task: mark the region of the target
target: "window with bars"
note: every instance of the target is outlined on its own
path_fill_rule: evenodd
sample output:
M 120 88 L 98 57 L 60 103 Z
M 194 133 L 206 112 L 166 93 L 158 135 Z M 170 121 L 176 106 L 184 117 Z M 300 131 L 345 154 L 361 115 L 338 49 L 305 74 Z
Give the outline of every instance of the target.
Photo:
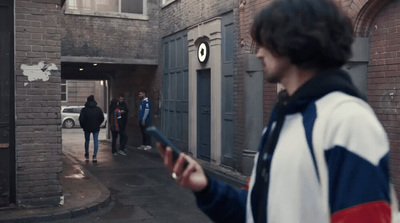
M 70 10 L 75 10 L 95 12 L 102 12 L 119 13 L 142 14 L 146 14 L 145 5 L 146 7 L 147 0 L 68 0 L 67 8 Z

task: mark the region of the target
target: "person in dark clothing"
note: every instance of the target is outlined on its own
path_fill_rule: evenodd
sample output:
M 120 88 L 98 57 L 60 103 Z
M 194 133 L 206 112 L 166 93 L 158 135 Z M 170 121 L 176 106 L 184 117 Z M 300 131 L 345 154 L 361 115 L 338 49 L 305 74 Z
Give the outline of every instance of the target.
M 119 104 L 118 100 L 115 98 L 111 100 L 109 111 L 109 120 L 110 128 L 112 135 L 112 153 L 113 155 L 117 155 L 118 153 L 125 156 L 126 154 L 125 148 L 127 139 L 125 132 L 125 122 L 124 124 L 122 113 L 120 109 L 118 104 Z M 120 136 L 120 148 L 118 152 L 117 153 L 116 143 L 118 135 Z
M 122 94 L 120 94 L 118 100 L 118 108 L 120 112 L 121 116 L 121 123 L 119 132 L 120 140 L 120 147 L 118 152 L 122 155 L 126 155 L 126 148 L 127 138 L 126 129 L 128 122 L 128 112 L 129 112 L 127 104 L 124 101 L 124 95 Z
M 85 159 L 88 160 L 89 158 L 89 150 L 90 134 L 93 134 L 94 149 L 93 158 L 93 162 L 97 162 L 98 142 L 98 137 L 101 123 L 104 121 L 104 115 L 102 110 L 98 107 L 93 95 L 90 95 L 87 99 L 85 106 L 81 111 L 79 118 L 80 125 L 84 132 L 85 140 Z
M 124 95 L 122 94 L 120 94 L 118 100 L 118 107 L 120 111 L 123 124 L 123 127 L 126 128 L 128 121 L 128 114 L 129 110 L 127 105 L 125 101 L 124 100 Z

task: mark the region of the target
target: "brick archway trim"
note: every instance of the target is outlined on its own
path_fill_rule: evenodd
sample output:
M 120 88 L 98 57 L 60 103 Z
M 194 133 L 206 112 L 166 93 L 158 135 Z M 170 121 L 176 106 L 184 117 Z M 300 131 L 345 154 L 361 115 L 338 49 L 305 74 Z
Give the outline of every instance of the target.
M 367 37 L 369 36 L 370 28 L 372 24 L 372 22 L 379 12 L 387 5 L 392 1 L 390 0 L 369 0 L 369 1 L 365 3 L 357 15 L 355 20 L 354 27 L 354 31 L 355 37 Z M 356 4 L 354 2 L 354 0 L 352 4 Z

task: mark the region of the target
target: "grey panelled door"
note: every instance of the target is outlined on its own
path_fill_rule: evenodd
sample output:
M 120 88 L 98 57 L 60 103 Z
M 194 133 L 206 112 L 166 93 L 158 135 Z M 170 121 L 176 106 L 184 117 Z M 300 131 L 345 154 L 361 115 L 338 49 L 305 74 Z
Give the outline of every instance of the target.
M 13 108 L 13 101 L 10 94 L 13 89 L 13 35 L 13 1 L 11 0 L 0 1 L 0 99 L 1 103 L 0 110 L 0 206 L 7 206 L 14 201 L 14 183 L 13 185 L 15 174 L 14 170 L 15 168 L 15 162 L 13 144 L 11 138 L 11 128 L 13 128 L 13 122 L 10 116 L 11 116 Z
M 222 141 L 221 140 L 222 152 L 221 163 L 229 166 L 233 166 L 233 162 L 232 155 L 234 147 L 234 122 L 233 89 L 233 61 L 234 49 L 233 51 L 234 43 L 233 39 L 234 37 L 233 12 L 222 16 L 222 53 L 221 57 L 222 61 L 222 129 L 221 133 Z
M 197 108 L 198 108 L 197 120 L 198 144 L 197 157 L 206 160 L 210 160 L 211 130 L 211 98 L 210 73 L 210 69 L 205 70 L 198 70 L 198 83 L 197 98 L 198 104 Z
M 188 49 L 187 32 L 181 32 L 163 39 L 163 72 L 162 87 L 163 91 L 162 98 L 162 129 L 165 135 L 179 148 L 183 151 L 188 152 Z

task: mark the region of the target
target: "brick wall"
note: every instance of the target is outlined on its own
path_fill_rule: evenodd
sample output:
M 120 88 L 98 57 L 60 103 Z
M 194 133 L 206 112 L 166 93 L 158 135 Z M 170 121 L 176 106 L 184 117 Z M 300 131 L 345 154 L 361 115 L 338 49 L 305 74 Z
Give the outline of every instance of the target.
M 213 18 L 230 11 L 238 7 L 238 0 L 226 0 L 222 1 L 212 0 L 188 0 L 186 1 L 177 1 L 163 8 L 160 12 L 160 30 L 161 28 L 160 36 L 164 37 L 182 30 L 206 20 Z
M 400 17 L 399 13 L 400 9 L 400 1 L 395 1 L 383 9 L 372 22 L 372 26 L 370 30 L 370 59 L 368 77 L 368 98 L 371 105 L 374 109 L 379 118 L 388 133 L 391 147 L 391 175 L 397 188 L 397 193 L 400 194 L 400 115 L 399 111 L 400 99 L 399 91 L 400 87 L 400 56 L 398 53 L 400 49 L 400 37 L 399 33 L 400 25 Z
M 64 28 L 62 34 L 62 56 L 69 56 L 105 57 L 119 58 L 140 59 L 154 59 L 158 57 L 158 14 L 159 6 L 157 0 L 147 0 L 147 13 L 150 20 L 143 20 L 120 18 L 101 17 L 93 16 L 79 15 L 63 14 L 61 21 Z
M 62 193 L 62 187 L 60 183 L 60 174 L 62 170 L 61 151 L 60 106 L 60 57 L 61 39 L 58 21 L 60 14 L 59 0 L 27 0 L 23 1 L 15 1 L 16 55 L 16 81 L 15 85 L 16 111 L 16 191 L 17 206 L 54 206 L 59 204 Z

